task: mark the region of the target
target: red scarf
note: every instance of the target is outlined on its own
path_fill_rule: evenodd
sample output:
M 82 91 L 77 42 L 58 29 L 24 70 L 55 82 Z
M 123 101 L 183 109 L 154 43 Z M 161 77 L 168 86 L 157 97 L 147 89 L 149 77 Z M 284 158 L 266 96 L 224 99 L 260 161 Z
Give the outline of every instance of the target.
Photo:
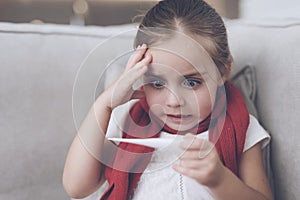
M 214 109 L 211 115 L 204 120 L 196 127 L 191 130 L 183 132 L 179 132 L 170 128 L 165 125 L 162 127 L 156 122 L 151 122 L 149 115 L 149 108 L 145 99 L 141 99 L 131 108 L 130 113 L 131 117 L 127 117 L 125 124 L 126 126 L 123 133 L 123 137 L 128 138 L 151 138 L 159 136 L 159 132 L 163 130 L 172 134 L 184 134 L 189 131 L 198 134 L 209 129 L 209 140 L 213 142 L 221 160 L 225 166 L 229 168 L 232 172 L 238 176 L 238 167 L 243 151 L 247 129 L 249 124 L 249 114 L 242 96 L 238 90 L 234 85 L 226 81 L 225 86 L 225 90 L 218 89 Z M 101 200 L 107 199 L 112 200 L 125 200 L 129 198 L 137 184 L 140 177 L 150 161 L 152 153 L 155 149 L 148 147 L 126 143 L 119 143 L 119 149 L 116 153 L 113 168 L 106 166 L 105 175 L 109 184 L 108 188 L 101 198 Z

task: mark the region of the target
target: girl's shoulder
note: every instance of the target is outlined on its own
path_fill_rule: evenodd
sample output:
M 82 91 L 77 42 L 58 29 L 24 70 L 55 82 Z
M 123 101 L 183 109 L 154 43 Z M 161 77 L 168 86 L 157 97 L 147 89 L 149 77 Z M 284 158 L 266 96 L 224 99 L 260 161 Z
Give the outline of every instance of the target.
M 138 100 L 132 100 L 115 108 L 112 112 L 106 134 L 107 137 L 112 137 L 121 138 L 122 136 L 123 128 L 125 120 L 131 108 Z
M 255 117 L 250 114 L 250 122 L 247 130 L 245 143 L 244 148 L 244 152 L 251 148 L 252 147 L 256 144 L 260 142 L 262 142 L 262 146 L 261 144 L 262 149 L 266 147 L 270 142 L 271 138 L 269 134 L 263 127 Z

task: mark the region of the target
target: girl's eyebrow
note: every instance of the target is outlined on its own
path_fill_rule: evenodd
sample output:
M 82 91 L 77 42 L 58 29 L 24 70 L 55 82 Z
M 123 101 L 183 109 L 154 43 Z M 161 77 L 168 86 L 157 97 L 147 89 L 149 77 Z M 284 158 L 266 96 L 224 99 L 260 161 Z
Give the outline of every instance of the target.
M 191 77 L 201 77 L 206 74 L 208 73 L 206 72 L 204 72 L 201 74 L 199 72 L 193 73 L 192 73 L 184 75 L 181 75 L 186 78 Z M 164 76 L 162 75 L 157 75 L 150 72 L 147 72 L 143 75 L 148 76 L 157 77 L 161 78 Z
M 208 73 L 206 72 L 204 72 L 200 74 L 199 72 L 195 73 L 194 73 L 183 75 L 185 78 L 190 77 L 195 77 L 196 76 L 201 77 L 205 75 L 206 74 Z
M 157 75 L 150 72 L 147 72 L 143 75 L 147 76 L 158 77 L 162 77 L 162 75 Z

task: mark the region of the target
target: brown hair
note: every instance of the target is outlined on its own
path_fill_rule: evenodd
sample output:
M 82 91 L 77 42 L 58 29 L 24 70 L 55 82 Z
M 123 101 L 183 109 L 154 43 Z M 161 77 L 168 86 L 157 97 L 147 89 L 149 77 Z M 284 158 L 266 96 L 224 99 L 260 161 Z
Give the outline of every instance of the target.
M 201 44 L 209 54 L 218 68 L 222 76 L 229 74 L 232 61 L 232 57 L 229 50 L 226 31 L 223 21 L 219 14 L 212 7 L 202 0 L 163 0 L 150 9 L 143 17 L 139 25 L 139 29 L 136 36 L 134 46 L 136 47 L 144 42 L 150 46 L 159 40 L 163 40 L 171 36 L 160 34 L 152 34 L 149 40 L 149 32 L 147 33 L 147 28 L 153 27 L 171 30 L 181 32 L 190 36 L 198 41 L 203 40 L 210 45 Z M 145 42 L 145 34 L 148 35 L 148 38 Z

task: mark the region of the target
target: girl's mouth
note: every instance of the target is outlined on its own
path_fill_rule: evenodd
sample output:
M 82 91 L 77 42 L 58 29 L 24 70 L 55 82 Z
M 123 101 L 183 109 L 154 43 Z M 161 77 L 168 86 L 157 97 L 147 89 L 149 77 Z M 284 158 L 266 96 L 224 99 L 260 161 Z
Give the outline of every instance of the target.
M 192 115 L 179 115 L 167 114 L 166 117 L 167 115 L 167 120 L 168 120 L 174 123 L 184 123 L 192 119 Z

